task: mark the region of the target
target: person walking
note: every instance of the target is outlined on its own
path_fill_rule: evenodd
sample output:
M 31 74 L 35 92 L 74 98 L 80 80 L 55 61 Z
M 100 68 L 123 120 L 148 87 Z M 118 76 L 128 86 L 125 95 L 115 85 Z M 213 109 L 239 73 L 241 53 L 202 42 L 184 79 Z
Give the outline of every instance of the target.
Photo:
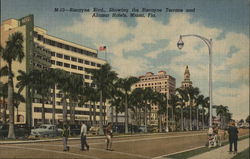
M 234 143 L 234 154 L 238 153 L 237 152 L 237 145 L 238 135 L 238 131 L 237 127 L 236 127 L 234 122 L 229 126 L 228 130 L 229 138 L 230 147 L 229 148 L 229 153 L 232 153 L 232 146 Z
M 108 125 L 105 130 L 106 140 L 107 144 L 106 145 L 106 150 L 108 150 L 113 151 L 112 146 L 112 139 L 113 135 L 112 130 L 112 123 L 108 123 Z
M 85 151 L 85 147 L 86 145 L 86 149 L 89 150 L 89 145 L 87 143 L 87 136 L 86 138 L 87 132 L 87 126 L 86 125 L 82 120 L 81 125 L 81 130 L 80 134 L 81 144 L 81 148 L 80 149 L 81 151 Z
M 63 127 L 62 135 L 63 139 L 63 151 L 69 151 L 69 146 L 67 144 L 68 139 L 70 131 L 69 128 L 70 127 L 66 124 L 64 124 Z

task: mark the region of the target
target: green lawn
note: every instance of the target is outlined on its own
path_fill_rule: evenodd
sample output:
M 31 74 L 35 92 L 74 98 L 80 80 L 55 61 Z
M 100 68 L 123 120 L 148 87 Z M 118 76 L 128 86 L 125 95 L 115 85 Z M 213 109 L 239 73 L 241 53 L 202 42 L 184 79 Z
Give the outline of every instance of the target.
M 201 147 L 203 148 L 197 148 L 199 149 L 192 150 L 185 152 L 172 155 L 168 156 L 165 157 L 167 158 L 170 157 L 168 158 L 179 159 L 186 159 L 193 156 L 198 155 L 202 153 L 206 153 L 205 152 L 213 150 L 218 148 L 220 147 L 211 148 L 205 147 Z M 250 137 L 248 136 L 243 136 L 238 138 L 240 139 L 238 140 L 242 140 L 248 138 Z M 222 142 L 222 146 L 223 146 L 229 143 L 228 141 L 224 141 L 226 142 Z M 245 158 L 242 158 L 242 159 L 246 159 Z M 248 151 L 249 153 L 249 148 Z M 248 159 L 250 158 L 246 158 L 247 159 Z
M 235 156 L 231 159 L 249 159 L 249 148 L 247 148 L 247 149 L 239 153 Z

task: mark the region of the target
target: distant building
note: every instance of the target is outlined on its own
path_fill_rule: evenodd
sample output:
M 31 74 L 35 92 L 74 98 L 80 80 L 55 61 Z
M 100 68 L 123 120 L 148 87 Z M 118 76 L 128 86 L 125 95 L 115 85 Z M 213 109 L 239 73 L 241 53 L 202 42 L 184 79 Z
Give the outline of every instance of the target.
M 184 73 L 184 81 L 182 81 L 182 83 L 181 87 L 185 88 L 190 87 L 192 87 L 192 81 L 190 79 L 190 74 L 188 66 L 187 65 Z
M 173 77 L 169 75 L 167 75 L 166 71 L 159 71 L 158 74 L 155 74 L 151 72 L 148 72 L 144 75 L 139 77 L 140 81 L 134 85 L 134 88 L 143 88 L 143 89 L 147 88 L 151 88 L 155 91 L 159 92 L 165 95 L 169 98 L 171 94 L 175 94 L 176 84 L 176 79 Z M 151 105 L 151 117 L 147 117 L 150 122 L 152 123 L 148 122 L 150 125 L 158 125 L 158 117 L 157 113 L 158 109 L 158 105 L 153 105 L 155 104 Z M 151 118 L 151 120 L 149 120 L 150 118 Z

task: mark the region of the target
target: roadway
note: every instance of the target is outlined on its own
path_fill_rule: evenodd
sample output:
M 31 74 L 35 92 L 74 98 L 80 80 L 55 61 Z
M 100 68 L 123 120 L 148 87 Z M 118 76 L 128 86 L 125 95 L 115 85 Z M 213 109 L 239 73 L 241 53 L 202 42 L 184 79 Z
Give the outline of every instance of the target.
M 90 146 L 90 151 L 80 151 L 80 139 L 69 140 L 68 144 L 70 147 L 70 151 L 66 152 L 62 151 L 63 150 L 62 141 L 39 142 L 35 143 L 6 144 L 0 144 L 0 159 L 11 158 L 25 158 L 40 159 L 42 158 L 47 159 L 51 158 L 62 159 L 71 159 L 73 158 L 90 159 L 147 159 L 152 158 L 193 148 L 203 146 L 207 143 L 207 137 L 206 132 L 198 131 L 194 131 L 192 132 L 180 132 L 161 134 L 157 134 L 129 136 L 117 137 L 113 138 L 113 147 L 114 151 L 108 151 L 104 148 L 106 148 L 105 138 L 93 138 L 89 137 L 88 142 Z M 247 134 L 244 132 L 240 134 Z

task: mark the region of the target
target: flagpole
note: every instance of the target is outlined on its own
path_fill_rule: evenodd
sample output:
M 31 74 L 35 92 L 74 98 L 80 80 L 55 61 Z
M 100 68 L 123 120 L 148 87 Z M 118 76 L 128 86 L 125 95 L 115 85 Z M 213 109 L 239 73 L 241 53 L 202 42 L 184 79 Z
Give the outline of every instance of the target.
M 107 62 L 107 47 L 105 50 L 105 59 Z

